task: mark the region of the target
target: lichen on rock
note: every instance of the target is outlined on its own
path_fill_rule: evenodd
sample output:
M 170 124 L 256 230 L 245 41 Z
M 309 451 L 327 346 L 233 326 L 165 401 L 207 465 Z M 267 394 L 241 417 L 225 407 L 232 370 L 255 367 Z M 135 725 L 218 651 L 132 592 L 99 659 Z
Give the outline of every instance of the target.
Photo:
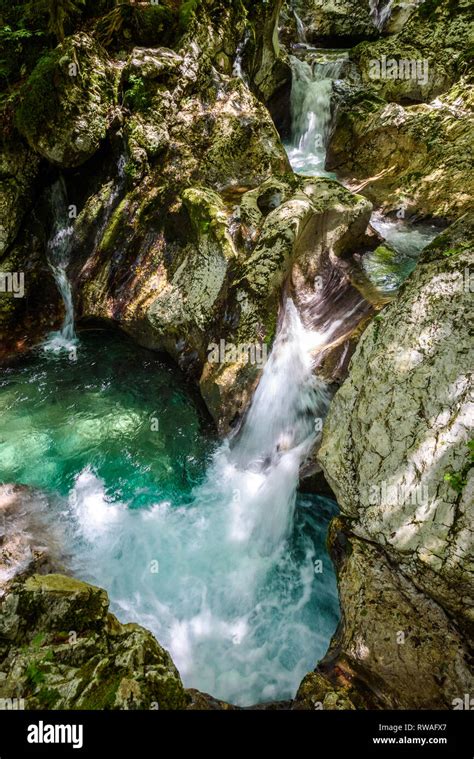
M 0 698 L 24 698 L 25 709 L 178 709 L 186 707 L 188 700 L 177 671 L 169 655 L 156 641 L 150 632 L 135 624 L 122 625 L 108 610 L 109 601 L 105 591 L 73 578 L 55 574 L 31 576 L 13 585 L 0 604 L 0 689 Z

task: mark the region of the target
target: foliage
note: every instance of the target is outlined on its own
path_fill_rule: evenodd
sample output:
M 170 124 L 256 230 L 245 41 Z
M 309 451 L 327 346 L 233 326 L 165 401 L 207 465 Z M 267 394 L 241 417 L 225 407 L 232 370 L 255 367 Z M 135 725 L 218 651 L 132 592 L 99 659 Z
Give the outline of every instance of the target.
M 29 686 L 33 687 L 37 686 L 45 680 L 45 676 L 40 667 L 36 662 L 31 662 L 28 666 L 26 672 L 26 680 Z
M 23 17 L 12 11 L 6 22 L 0 29 L 0 42 L 2 46 L 3 56 L 0 61 L 0 78 L 2 89 L 10 88 L 13 82 L 20 76 L 33 68 L 43 46 L 44 30 L 25 27 Z
M 46 687 L 42 687 L 38 693 L 37 698 L 41 705 L 45 709 L 53 709 L 60 697 L 59 692 L 55 689 L 50 688 Z
M 65 37 L 65 27 L 80 10 L 80 6 L 84 6 L 85 0 L 30 0 L 27 9 L 27 14 L 33 18 L 41 17 L 45 15 L 48 17 L 47 28 L 48 32 L 55 35 L 59 43 L 63 42 Z
M 21 133 L 35 135 L 35 125 L 51 121 L 56 110 L 54 92 L 55 92 L 54 77 L 59 55 L 58 51 L 52 51 L 41 58 L 23 88 L 21 102 L 16 114 L 16 123 Z
M 125 92 L 123 101 L 125 105 L 136 111 L 145 111 L 150 107 L 151 101 L 150 96 L 146 89 L 143 79 L 139 76 L 131 74 L 128 81 L 128 86 Z
M 197 8 L 200 3 L 200 0 L 184 0 L 181 5 L 179 13 L 179 21 L 181 29 L 184 30 L 188 27 L 192 19 L 196 13 Z
M 467 445 L 469 452 L 469 454 L 467 462 L 461 470 L 456 472 L 452 471 L 448 472 L 444 475 L 444 480 L 450 485 L 453 490 L 459 494 L 461 494 L 467 483 L 467 477 L 470 470 L 474 465 L 474 440 L 470 440 Z

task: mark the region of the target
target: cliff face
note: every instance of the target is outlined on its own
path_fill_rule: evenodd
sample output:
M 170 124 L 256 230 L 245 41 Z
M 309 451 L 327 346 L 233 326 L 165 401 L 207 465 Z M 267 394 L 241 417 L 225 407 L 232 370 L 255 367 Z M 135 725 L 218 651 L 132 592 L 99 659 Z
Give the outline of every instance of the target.
M 425 250 L 419 265 L 396 299 L 368 328 L 361 339 L 351 363 L 349 375 L 332 402 L 319 455 L 324 471 L 338 498 L 342 516 L 335 526 L 331 539 L 338 568 L 343 617 L 341 629 L 327 657 L 329 662 L 333 656 L 366 684 L 385 705 L 397 708 L 451 708 L 454 699 L 473 688 L 469 654 L 473 631 L 472 512 L 474 500 L 472 372 L 473 352 L 469 326 L 472 316 L 473 217 L 463 217 Z
M 470 42 L 471 11 L 469 3 L 463 0 L 454 4 L 448 0 L 432 3 L 424 3 L 417 7 L 400 31 L 374 42 L 364 42 L 351 49 L 350 57 L 357 67 L 360 81 L 340 104 L 328 151 L 327 168 L 334 171 L 352 187 L 389 212 L 403 208 L 408 215 L 432 216 L 453 221 L 469 209 L 473 191 L 470 150 L 473 121 L 472 84 L 469 77 L 468 53 Z

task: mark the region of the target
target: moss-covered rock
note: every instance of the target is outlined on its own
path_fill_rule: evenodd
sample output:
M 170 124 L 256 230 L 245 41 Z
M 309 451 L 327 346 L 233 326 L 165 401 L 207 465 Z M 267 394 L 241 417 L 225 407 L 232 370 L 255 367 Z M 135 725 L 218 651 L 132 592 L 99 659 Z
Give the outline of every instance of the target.
M 31 576 L 14 584 L 0 604 L 0 670 L 4 675 L 0 680 L 0 698 L 24 698 L 26 709 L 184 709 L 189 701 L 169 654 L 159 645 L 150 632 L 135 624 L 121 624 L 108 610 L 108 598 L 105 591 L 73 578 L 55 574 Z
M 78 33 L 41 58 L 21 91 L 21 102 L 16 114 L 16 122 L 19 130 L 34 150 L 54 164 L 63 167 L 71 167 L 80 165 L 93 155 L 106 135 L 112 108 L 115 98 L 115 75 L 105 52 L 95 40 L 86 33 Z
M 379 30 L 375 23 L 375 18 L 371 10 L 369 0 L 324 0 L 289 0 L 285 4 L 285 10 L 282 20 L 285 25 L 285 37 L 293 42 L 301 42 L 303 30 L 296 25 L 295 10 L 304 30 L 304 36 L 308 42 L 317 42 L 330 47 L 335 39 L 342 41 L 348 45 L 362 39 L 376 39 L 379 35 Z
M 25 213 L 31 205 L 33 199 L 34 183 L 38 173 L 39 159 L 19 137 L 16 132 L 8 138 L 3 138 L 0 156 L 0 257 L 13 241 L 18 232 Z
M 450 0 L 441 0 L 435 3 L 425 1 L 417 7 L 399 33 L 373 42 L 364 42 L 350 51 L 351 59 L 358 64 L 363 82 L 389 101 L 402 103 L 408 100 L 428 102 L 451 88 L 457 80 L 468 71 L 470 54 L 472 46 L 472 10 L 469 0 L 462 0 L 454 3 Z M 418 63 L 421 68 L 416 70 L 405 65 L 395 76 L 389 73 L 390 66 L 385 68 L 385 75 L 374 76 L 374 63 L 382 61 L 384 57 L 387 62 L 392 60 Z
M 473 188 L 470 153 L 473 124 L 473 87 L 464 81 L 460 81 L 448 92 L 431 103 L 404 107 L 393 103 L 387 104 L 362 90 L 354 94 L 339 109 L 336 128 L 329 145 L 327 167 L 338 172 L 355 188 L 387 212 L 403 207 L 409 216 L 414 213 L 453 220 L 469 209 Z
M 473 687 L 468 656 L 468 642 L 473 623 L 472 518 L 474 471 L 472 464 L 472 401 L 468 390 L 473 355 L 468 326 L 472 300 L 473 218 L 466 214 L 425 249 L 418 266 L 396 299 L 363 334 L 351 363 L 349 376 L 334 398 L 325 426 L 319 458 L 345 518 L 329 538 L 339 567 L 339 587 L 343 612 L 342 626 L 323 666 L 334 676 L 346 661 L 376 699 L 389 708 L 452 708 L 453 700 Z

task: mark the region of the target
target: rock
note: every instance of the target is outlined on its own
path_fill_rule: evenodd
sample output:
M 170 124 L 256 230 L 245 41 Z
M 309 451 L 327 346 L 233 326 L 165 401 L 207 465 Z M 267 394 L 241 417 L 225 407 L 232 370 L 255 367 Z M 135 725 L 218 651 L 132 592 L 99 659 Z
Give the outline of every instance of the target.
M 471 304 L 474 220 L 466 214 L 426 248 L 417 267 L 396 298 L 366 330 L 359 343 L 351 363 L 349 376 L 334 398 L 326 422 L 319 457 L 327 479 L 335 493 L 343 516 L 343 537 L 331 540 L 338 564 L 343 623 L 331 656 L 348 663 L 388 708 L 448 708 L 452 700 L 473 688 L 465 647 L 473 626 L 472 517 L 474 482 L 472 463 L 472 402 L 469 395 L 469 374 L 472 370 L 472 348 L 468 328 Z
M 203 693 L 195 689 L 186 689 L 186 693 L 190 700 L 189 705 L 185 708 L 188 710 L 210 711 L 221 710 L 240 710 L 240 708 L 228 703 L 219 700 L 206 693 Z
M 454 5 L 450 0 L 436 0 L 435 4 L 427 2 L 419 4 L 399 33 L 373 42 L 364 42 L 350 51 L 350 57 L 358 66 L 364 83 L 389 101 L 403 103 L 408 100 L 429 102 L 451 88 L 468 69 L 467 51 L 470 45 L 471 27 L 471 13 L 469 0 L 462 0 Z M 411 67 L 400 68 L 392 75 L 389 65 L 381 76 L 375 76 L 377 62 L 382 63 L 384 57 L 388 65 L 390 60 L 412 62 L 422 67 L 415 70 Z
M 353 710 L 356 708 L 350 697 L 351 693 L 349 688 L 340 688 L 336 687 L 326 678 L 320 672 L 312 672 L 307 674 L 301 683 L 292 705 L 292 710 Z
M 468 209 L 472 186 L 470 151 L 473 111 L 472 86 L 467 77 L 468 64 L 465 51 L 469 46 L 470 28 L 469 1 L 462 0 L 455 6 L 448 0 L 419 4 L 398 33 L 373 42 L 365 41 L 350 51 L 350 58 L 359 70 L 362 84 L 347 88 L 340 93 L 335 127 L 329 144 L 326 168 L 336 171 L 347 186 L 365 195 L 386 211 L 397 210 L 402 207 L 410 214 L 434 216 L 453 221 Z
M 73 167 L 81 165 L 95 153 L 106 135 L 111 111 L 115 97 L 115 74 L 105 51 L 91 36 L 82 32 L 69 38 L 61 45 L 41 58 L 21 93 L 21 103 L 16 114 L 16 122 L 19 130 L 35 151 L 52 163 L 61 167 Z
M 285 36 L 287 40 L 290 36 L 291 42 L 302 42 L 301 35 L 295 22 L 295 11 L 303 25 L 306 41 L 312 43 L 316 42 L 329 48 L 336 38 L 340 45 L 342 41 L 349 46 L 360 39 L 374 39 L 378 37 L 379 33 L 371 13 L 369 0 L 314 0 L 293 0 L 286 3 L 285 12 L 282 20 L 289 32 Z
M 470 198 L 474 189 L 470 161 L 470 143 L 473 124 L 473 87 L 461 81 L 448 92 L 431 103 L 405 107 L 393 103 L 387 104 L 377 97 L 360 90 L 347 100 L 339 109 L 336 128 L 328 148 L 327 168 L 337 171 L 350 186 L 373 201 L 387 212 L 404 208 L 408 216 L 414 213 L 453 221 L 470 207 Z
M 50 499 L 43 492 L 19 485 L 0 485 L 0 597 L 14 578 L 36 572 L 51 572 L 61 566 L 63 561 L 63 553 L 61 548 L 62 534 L 57 523 L 53 523 L 50 514 Z
M 33 198 L 34 183 L 38 173 L 39 159 L 23 142 L 15 132 L 9 139 L 4 139 L 0 156 L 0 257 L 14 240 L 17 234 L 24 216 L 31 205 Z
M 343 622 L 333 639 L 329 650 L 315 672 L 305 678 L 296 697 L 296 709 L 301 701 L 303 708 L 310 708 L 314 699 L 324 702 L 322 708 L 329 708 L 323 698 L 326 692 L 318 685 L 322 672 L 340 701 L 345 697 L 358 708 L 397 709 L 452 709 L 455 699 L 471 691 L 473 683 L 468 642 L 452 618 L 400 571 L 395 568 L 391 560 L 380 546 L 354 537 L 349 520 L 343 519 L 332 527 L 333 555 L 336 559 L 340 600 L 343 611 Z M 334 548 L 334 542 L 343 543 L 343 554 L 340 548 Z
M 392 0 L 390 14 L 383 27 L 383 32 L 386 33 L 395 34 L 401 31 L 407 22 L 424 0 Z
M 105 591 L 70 577 L 53 574 L 44 576 L 33 575 L 24 582 L 13 585 L 9 593 L 0 603 L 0 671 L 5 675 L 0 680 L 0 698 L 24 698 L 26 709 L 180 709 L 186 707 L 188 700 L 177 671 L 169 655 L 156 641 L 150 632 L 135 624 L 122 625 L 108 610 L 108 598 Z

